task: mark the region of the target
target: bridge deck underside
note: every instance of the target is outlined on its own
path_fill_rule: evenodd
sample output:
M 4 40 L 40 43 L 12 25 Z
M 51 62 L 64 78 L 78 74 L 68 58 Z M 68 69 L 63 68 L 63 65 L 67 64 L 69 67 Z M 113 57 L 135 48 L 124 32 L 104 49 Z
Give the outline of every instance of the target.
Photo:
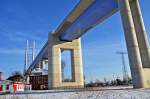
M 71 41 L 78 38 L 88 31 L 89 30 L 98 24 L 103 21 L 117 11 L 118 11 L 118 5 L 117 0 L 95 0 L 92 5 L 83 12 L 69 27 L 59 36 L 60 40 L 69 41 Z
M 82 3 L 77 5 L 70 14 L 63 22 L 58 28 L 56 31 L 60 40 L 65 41 L 71 41 L 80 37 L 89 30 L 106 19 L 107 18 L 114 14 L 114 13 L 118 11 L 118 5 L 117 0 L 80 0 L 85 2 L 79 2 Z M 35 59 L 29 67 L 26 73 L 26 74 L 30 74 L 31 72 L 36 66 L 43 58 L 48 58 L 48 43 L 46 43 Z M 66 25 L 66 23 L 68 20 L 68 26 L 64 26 L 62 25 Z M 77 10 L 78 12 L 80 8 L 81 11 L 77 14 Z M 87 5 L 83 4 L 87 2 Z M 58 31 L 60 32 L 62 33 L 58 33 Z M 75 13 L 76 11 L 76 15 Z

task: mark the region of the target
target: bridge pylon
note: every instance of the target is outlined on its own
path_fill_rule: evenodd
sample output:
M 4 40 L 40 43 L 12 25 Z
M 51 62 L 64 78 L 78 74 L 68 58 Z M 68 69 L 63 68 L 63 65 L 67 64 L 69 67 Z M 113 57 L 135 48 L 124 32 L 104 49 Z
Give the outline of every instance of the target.
M 133 1 L 127 0 L 118 0 L 122 21 L 125 34 L 125 36 L 127 47 L 129 59 L 131 72 L 133 84 L 134 89 L 135 88 L 150 88 L 150 76 L 149 78 L 150 72 L 150 57 L 149 46 L 148 41 L 144 24 L 138 0 L 131 0 Z
M 60 41 L 58 37 L 50 33 L 49 32 L 48 49 L 48 85 L 49 89 L 58 88 L 80 88 L 84 87 L 83 72 L 82 62 L 81 47 L 80 38 L 78 39 L 73 40 L 72 42 L 68 42 Z M 70 50 L 71 52 L 71 64 L 72 80 L 69 82 L 63 82 L 62 79 L 61 61 L 61 52 L 65 50 Z

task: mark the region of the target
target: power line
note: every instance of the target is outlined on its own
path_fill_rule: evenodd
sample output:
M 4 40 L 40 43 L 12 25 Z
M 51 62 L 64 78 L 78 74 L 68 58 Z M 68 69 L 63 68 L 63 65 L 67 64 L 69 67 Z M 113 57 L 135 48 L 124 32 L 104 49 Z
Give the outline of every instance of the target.
M 124 81 L 128 81 L 129 78 L 127 68 L 125 62 L 125 60 L 124 55 L 128 53 L 126 52 L 122 52 L 120 51 L 115 53 L 121 55 L 122 61 L 122 66 L 123 78 Z

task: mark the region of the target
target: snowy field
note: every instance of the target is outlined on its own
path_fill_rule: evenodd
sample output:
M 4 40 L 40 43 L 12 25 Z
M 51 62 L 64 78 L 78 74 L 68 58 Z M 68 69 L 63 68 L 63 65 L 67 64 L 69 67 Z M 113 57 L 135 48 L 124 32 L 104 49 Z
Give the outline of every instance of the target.
M 130 87 L 125 87 L 127 88 L 121 87 L 109 87 L 105 88 L 97 88 L 84 90 L 80 89 L 82 90 L 55 90 L 39 91 L 35 91 L 23 93 L 12 94 L 4 95 L 0 95 L 0 99 L 150 99 L 150 89 L 133 89 Z

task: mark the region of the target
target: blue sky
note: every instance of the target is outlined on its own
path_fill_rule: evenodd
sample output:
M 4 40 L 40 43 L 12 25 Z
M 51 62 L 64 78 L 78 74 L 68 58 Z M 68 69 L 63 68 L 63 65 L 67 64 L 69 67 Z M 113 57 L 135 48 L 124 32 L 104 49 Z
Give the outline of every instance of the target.
M 47 40 L 47 36 L 50 31 L 55 30 L 58 26 L 68 14 L 71 10 L 80 0 L 0 0 L 0 37 L 0 71 L 3 71 L 6 79 L 11 73 L 11 72 L 19 70 L 23 71 L 24 61 L 24 54 L 25 44 L 27 39 L 31 41 L 36 40 L 36 52 L 38 52 Z M 125 40 L 120 17 L 119 13 L 117 13 L 111 17 L 107 20 L 97 26 L 82 37 L 82 48 L 84 71 L 85 76 L 87 81 L 92 80 L 99 79 L 103 80 L 104 77 L 111 79 L 114 73 L 116 78 L 117 76 L 122 77 L 121 60 L 121 56 L 117 55 L 115 51 L 126 51 Z M 150 5 L 150 0 L 140 0 L 141 7 L 143 14 L 144 19 L 146 28 L 149 36 L 150 28 L 150 13 L 148 13 L 150 8 L 149 3 Z M 126 54 L 126 64 L 128 67 L 129 72 L 129 65 L 128 60 Z

